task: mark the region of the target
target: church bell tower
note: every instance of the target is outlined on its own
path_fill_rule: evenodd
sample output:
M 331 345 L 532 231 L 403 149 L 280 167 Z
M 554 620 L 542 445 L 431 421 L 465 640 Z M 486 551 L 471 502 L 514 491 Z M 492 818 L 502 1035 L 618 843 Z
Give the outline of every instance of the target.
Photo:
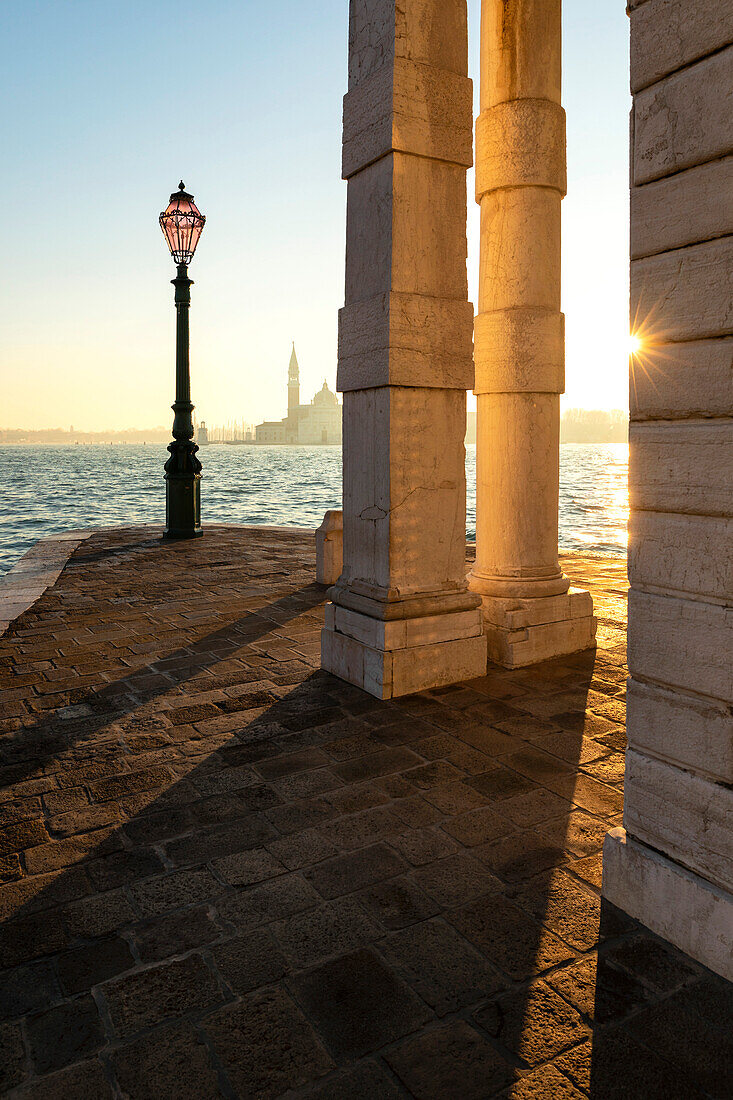
M 296 354 L 294 343 L 289 364 L 288 381 L 288 416 L 291 416 L 300 404 L 299 391 L 300 386 L 299 373 L 299 366 Z

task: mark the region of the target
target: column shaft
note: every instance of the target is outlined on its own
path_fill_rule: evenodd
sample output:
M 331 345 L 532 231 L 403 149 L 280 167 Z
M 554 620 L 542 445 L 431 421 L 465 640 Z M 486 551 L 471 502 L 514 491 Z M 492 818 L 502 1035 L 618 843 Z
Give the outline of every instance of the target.
M 560 310 L 561 272 L 561 202 L 566 190 L 565 118 L 561 103 L 561 0 L 483 0 L 481 32 L 481 114 L 477 123 L 476 191 L 481 213 L 479 310 L 475 327 L 477 418 L 477 553 L 469 587 L 482 596 L 490 656 L 511 668 L 594 645 L 595 626 L 589 594 L 570 590 L 558 561 L 559 456 L 559 396 L 564 388 L 564 318 Z
M 465 455 L 466 389 L 473 384 L 472 307 L 467 301 L 465 180 L 471 161 L 471 83 L 467 76 L 466 0 L 351 0 L 349 90 L 344 103 L 344 176 L 348 180 L 346 302 L 340 316 L 338 388 L 344 393 L 343 573 L 330 592 L 322 650 L 323 667 L 383 698 L 484 674 L 487 660 L 478 597 L 468 592 L 465 576 Z

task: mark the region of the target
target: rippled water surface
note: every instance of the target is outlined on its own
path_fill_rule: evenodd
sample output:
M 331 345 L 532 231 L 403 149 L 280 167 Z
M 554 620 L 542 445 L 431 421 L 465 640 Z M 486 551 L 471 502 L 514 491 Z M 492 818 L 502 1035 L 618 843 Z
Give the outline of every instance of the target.
M 2 477 L 0 493 L 0 572 L 6 571 L 38 539 L 67 529 L 165 522 L 165 489 L 161 470 L 167 455 L 164 444 L 136 445 L 0 446 Z M 202 513 L 204 522 L 318 526 L 326 509 L 341 506 L 341 448 L 332 447 L 292 447 L 212 446 L 203 449 Z M 567 444 L 561 446 L 560 548 L 623 555 L 626 549 L 628 446 Z M 475 446 L 467 448 L 468 506 L 467 524 L 469 539 L 475 535 Z

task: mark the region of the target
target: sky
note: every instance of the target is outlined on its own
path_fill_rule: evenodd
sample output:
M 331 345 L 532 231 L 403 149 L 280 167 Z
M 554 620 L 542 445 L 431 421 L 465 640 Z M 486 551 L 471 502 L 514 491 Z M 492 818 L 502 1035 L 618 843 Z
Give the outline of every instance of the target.
M 301 367 L 301 400 L 308 401 L 325 379 L 335 388 L 338 308 L 343 304 L 346 185 L 340 179 L 341 107 L 346 85 L 348 0 L 206 0 L 124 0 L 3 0 L 0 4 L 0 76 L 3 228 L 0 273 L 0 428 L 74 427 L 80 431 L 168 425 L 174 392 L 173 264 L 156 220 L 182 177 L 208 221 L 190 272 L 194 282 L 191 321 L 192 394 L 199 418 L 211 423 L 281 417 L 285 413 L 287 365 L 294 340 Z M 628 28 L 624 0 L 564 0 L 564 103 L 568 117 L 569 194 L 563 205 L 563 307 L 567 320 L 567 389 L 564 406 L 626 408 L 628 361 Z M 469 181 L 469 292 L 476 301 L 479 222 Z M 469 0 L 470 73 L 478 83 L 479 0 Z

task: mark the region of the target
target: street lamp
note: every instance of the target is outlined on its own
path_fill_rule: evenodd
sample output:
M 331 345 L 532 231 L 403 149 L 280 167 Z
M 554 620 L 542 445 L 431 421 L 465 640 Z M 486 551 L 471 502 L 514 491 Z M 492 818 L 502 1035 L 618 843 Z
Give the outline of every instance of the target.
M 177 276 L 172 282 L 175 288 L 174 298 L 177 314 L 176 362 L 176 396 L 174 405 L 173 441 L 167 446 L 170 456 L 165 465 L 166 493 L 166 522 L 165 537 L 181 539 L 201 537 L 200 496 L 201 464 L 196 455 L 198 447 L 193 441 L 194 432 L 192 413 L 194 408 L 190 398 L 189 347 L 189 314 L 191 281 L 188 277 L 188 265 L 193 257 L 206 220 L 194 204 L 193 195 L 186 192 L 182 180 L 177 191 L 171 195 L 168 207 L 160 214 L 159 221 L 177 268 Z

